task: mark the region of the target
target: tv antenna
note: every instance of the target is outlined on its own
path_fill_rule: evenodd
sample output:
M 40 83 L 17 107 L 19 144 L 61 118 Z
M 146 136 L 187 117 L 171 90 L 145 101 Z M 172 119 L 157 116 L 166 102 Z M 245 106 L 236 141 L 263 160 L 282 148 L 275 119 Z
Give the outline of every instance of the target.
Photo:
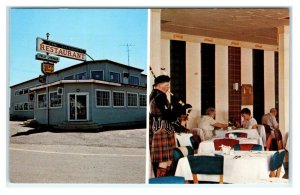
M 128 59 L 128 67 L 130 64 L 130 50 L 131 52 L 130 47 L 136 46 L 132 44 L 127 44 L 129 43 L 126 44 L 120 45 L 126 47 Z

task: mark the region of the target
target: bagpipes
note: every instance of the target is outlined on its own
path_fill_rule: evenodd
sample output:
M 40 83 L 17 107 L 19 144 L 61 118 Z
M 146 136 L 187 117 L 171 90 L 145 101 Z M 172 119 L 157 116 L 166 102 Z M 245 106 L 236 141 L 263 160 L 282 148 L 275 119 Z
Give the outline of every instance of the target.
M 176 113 L 177 120 L 176 121 L 172 123 L 174 127 L 175 132 L 179 133 L 186 132 L 187 130 L 186 125 L 184 126 L 181 125 L 182 121 L 188 121 L 188 117 L 190 113 L 192 110 L 192 106 L 189 104 L 184 103 L 182 100 L 176 98 L 172 92 L 170 91 L 167 92 L 172 96 L 173 101 L 171 101 L 172 109 L 173 112 Z M 156 76 L 153 71 L 150 65 L 150 71 L 155 80 Z

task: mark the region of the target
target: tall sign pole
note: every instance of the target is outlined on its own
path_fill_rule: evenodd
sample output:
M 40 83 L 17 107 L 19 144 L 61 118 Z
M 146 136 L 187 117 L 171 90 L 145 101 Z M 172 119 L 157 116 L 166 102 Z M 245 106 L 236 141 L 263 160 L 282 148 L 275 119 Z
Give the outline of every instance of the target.
M 49 74 L 46 74 L 46 87 L 47 85 L 46 89 L 46 93 L 47 107 L 47 125 L 49 126 L 50 122 L 50 118 L 49 114 L 50 116 L 50 112 L 49 108 L 50 106 L 49 103 L 50 105 L 49 88 L 48 84 L 49 82 Z M 47 40 L 49 40 L 50 33 L 47 32 L 46 35 Z M 49 55 L 48 51 L 47 53 L 46 53 L 48 57 Z M 44 66 L 43 64 L 42 66 Z

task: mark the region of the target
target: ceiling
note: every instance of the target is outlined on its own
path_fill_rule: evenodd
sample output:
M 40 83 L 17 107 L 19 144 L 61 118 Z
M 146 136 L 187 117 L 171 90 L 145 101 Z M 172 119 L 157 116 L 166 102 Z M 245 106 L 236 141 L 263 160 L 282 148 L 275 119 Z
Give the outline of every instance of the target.
M 277 45 L 277 27 L 285 25 L 289 25 L 289 8 L 255 9 L 257 8 L 249 9 L 238 8 L 232 9 L 224 9 L 216 8 L 214 9 L 161 9 L 161 31 L 186 34 L 219 38 L 258 43 L 265 44 Z

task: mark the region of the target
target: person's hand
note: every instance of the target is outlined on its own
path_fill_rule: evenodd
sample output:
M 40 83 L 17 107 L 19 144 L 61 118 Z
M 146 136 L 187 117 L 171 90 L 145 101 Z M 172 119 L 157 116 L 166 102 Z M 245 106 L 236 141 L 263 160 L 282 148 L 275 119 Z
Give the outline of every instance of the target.
M 167 131 L 163 128 L 160 129 L 154 133 L 158 134 L 161 133 L 165 133 Z

